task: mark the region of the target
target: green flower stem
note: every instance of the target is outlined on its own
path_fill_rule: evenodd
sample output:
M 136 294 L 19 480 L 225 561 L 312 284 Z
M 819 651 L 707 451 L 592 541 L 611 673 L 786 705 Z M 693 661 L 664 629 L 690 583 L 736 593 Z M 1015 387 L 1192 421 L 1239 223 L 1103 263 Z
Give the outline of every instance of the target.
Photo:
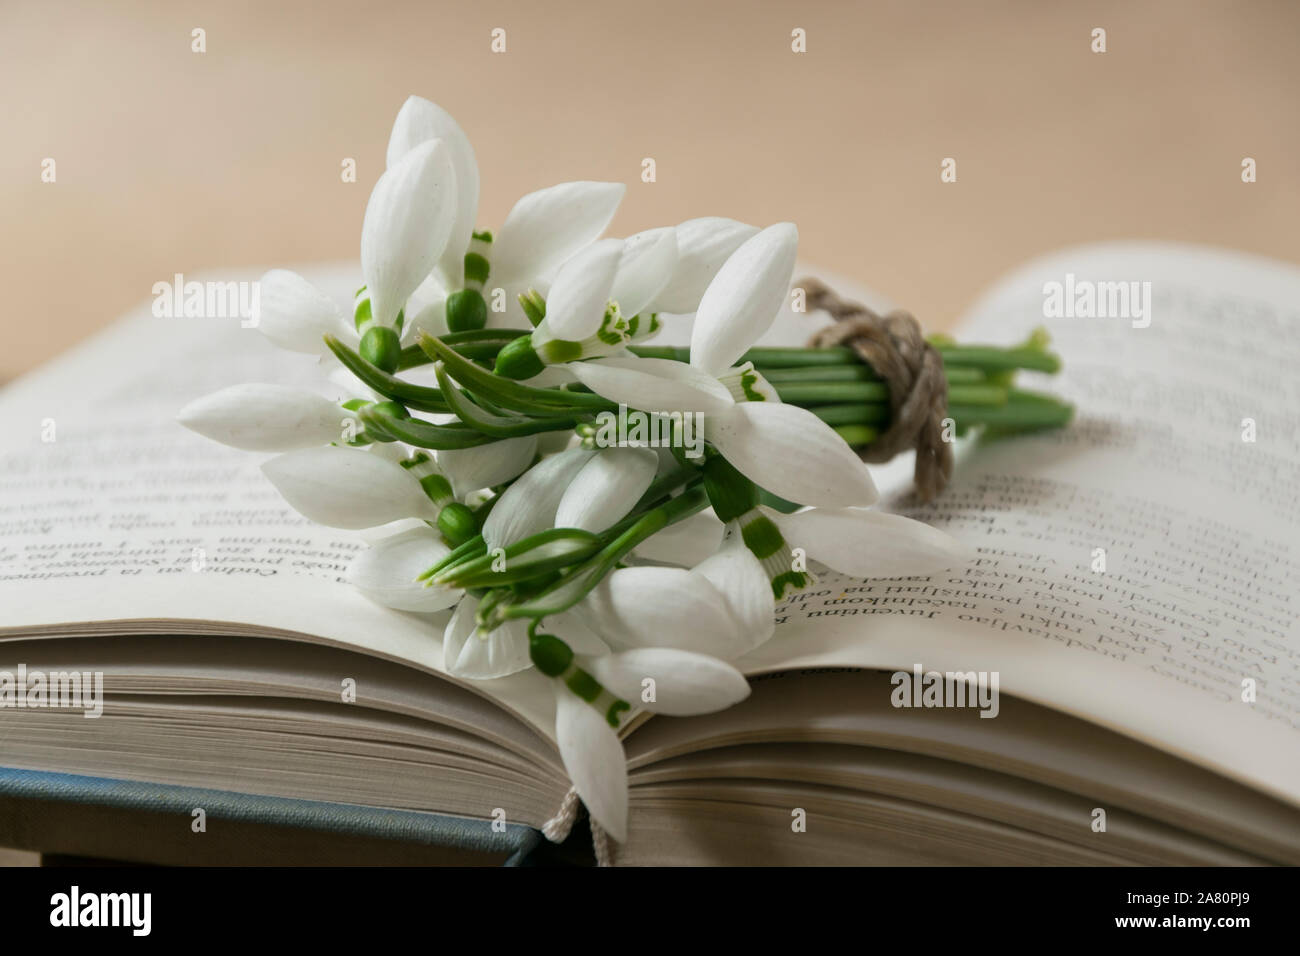
M 489 630 L 509 619 L 524 618 L 541 618 L 567 610 L 585 597 L 617 564 L 624 557 L 643 541 L 672 524 L 704 509 L 709 503 L 704 490 L 696 488 L 685 492 L 641 515 L 593 558 L 564 575 L 556 584 L 541 593 L 514 603 L 503 601 L 493 607 L 488 615 L 480 614 L 479 624 Z
M 493 361 L 502 347 L 517 338 L 529 334 L 529 330 L 509 329 L 479 329 L 448 333 L 440 338 L 444 343 L 455 348 L 465 358 L 475 361 Z M 399 371 L 428 364 L 433 360 L 416 344 L 403 348 L 399 358 L 397 369 Z
M 458 563 L 436 574 L 433 578 L 435 584 L 459 588 L 495 587 L 527 580 L 580 563 L 598 553 L 602 544 L 601 539 L 592 533 L 570 528 L 551 528 L 521 540 L 503 549 L 500 554 L 487 553 L 478 558 Z M 499 558 L 504 559 L 501 569 L 495 568 Z
M 466 561 L 472 560 L 487 552 L 484 540 L 480 534 L 453 549 L 441 559 L 417 577 L 417 580 L 423 581 L 431 578 L 440 571 L 453 565 Z
M 499 440 L 461 424 L 437 425 L 416 419 L 396 417 L 379 405 L 372 405 L 360 410 L 359 418 L 369 431 L 421 448 L 440 450 L 451 450 L 475 447 Z
M 870 425 L 860 424 L 849 424 L 845 425 L 834 426 L 834 431 L 842 437 L 846 443 L 855 448 L 867 446 L 876 441 L 882 430 Z
M 776 386 L 782 400 L 788 403 L 809 406 L 826 403 L 869 402 L 889 401 L 888 386 L 881 382 L 798 382 Z M 984 384 L 970 385 L 949 385 L 949 404 L 976 405 L 1001 405 L 1007 402 L 1007 390 L 1001 386 Z
M 1013 434 L 1017 432 L 1065 426 L 1071 419 L 1074 410 L 1071 405 L 1049 395 L 1013 389 L 1008 392 L 1004 405 L 976 404 L 950 404 L 946 413 L 960 429 L 985 425 L 999 434 Z M 888 423 L 888 407 L 877 404 L 819 405 L 809 409 L 829 424 L 853 447 L 864 447 L 875 441 Z
M 552 431 L 569 430 L 576 426 L 576 421 L 571 418 L 540 417 L 534 418 L 495 415 L 481 408 L 451 382 L 443 364 L 439 362 L 435 370 L 440 389 L 450 408 L 464 424 L 487 435 L 499 438 L 518 437 Z
M 332 336 L 327 335 L 324 340 L 343 366 L 353 373 L 363 383 L 385 397 L 419 411 L 445 413 L 450 410 L 439 389 L 414 385 L 404 381 L 378 368 Z
M 936 347 L 946 366 L 973 367 L 988 371 L 1023 369 L 1052 373 L 1058 372 L 1061 366 L 1059 356 L 1034 347 L 1002 348 L 990 346 L 967 346 L 943 345 Z
M 1074 411 L 1071 405 L 1046 396 L 1033 393 L 1013 392 L 1006 405 L 1000 407 L 949 405 L 948 413 L 960 427 L 975 425 L 993 426 L 1001 429 L 1034 429 L 1065 426 L 1071 419 Z
M 871 367 L 864 364 L 851 365 L 821 366 L 764 369 L 761 374 L 768 382 L 776 386 L 788 383 L 868 381 L 881 381 L 880 377 Z M 981 369 L 972 367 L 945 368 L 945 377 L 950 385 L 959 384 L 980 384 L 986 381 L 985 374 Z
M 544 414 L 579 409 L 591 413 L 603 410 L 617 410 L 618 405 L 592 393 L 582 393 L 556 389 L 545 389 L 528 386 L 496 374 L 470 362 L 435 336 L 420 332 L 420 345 L 429 356 L 444 363 L 448 372 L 459 384 L 501 407 L 527 413 L 538 411 Z
M 1060 358 L 1037 346 L 1002 347 L 953 345 L 945 342 L 935 346 L 947 366 L 993 371 L 1024 369 L 1053 373 L 1060 370 Z M 841 346 L 821 349 L 758 347 L 749 350 L 740 357 L 738 364 L 749 360 L 766 376 L 769 369 L 815 368 L 862 365 L 861 360 L 851 348 Z M 665 358 L 689 362 L 689 348 L 664 346 L 634 346 L 629 350 L 642 357 Z
M 844 347 L 821 349 L 758 347 L 747 351 L 738 359 L 737 365 L 750 360 L 758 369 L 848 365 L 861 364 L 860 360 L 851 349 Z M 690 351 L 688 347 L 657 346 L 632 346 L 629 351 L 641 357 L 663 358 L 686 362 L 690 362 Z
M 783 401 L 791 404 L 804 405 L 844 402 L 872 402 L 889 401 L 889 391 L 887 385 L 882 382 L 795 382 L 776 386 L 778 393 Z
M 889 404 L 882 402 L 877 403 L 852 403 L 817 405 L 808 409 L 824 422 L 833 426 L 858 424 L 865 425 L 887 425 L 891 416 Z

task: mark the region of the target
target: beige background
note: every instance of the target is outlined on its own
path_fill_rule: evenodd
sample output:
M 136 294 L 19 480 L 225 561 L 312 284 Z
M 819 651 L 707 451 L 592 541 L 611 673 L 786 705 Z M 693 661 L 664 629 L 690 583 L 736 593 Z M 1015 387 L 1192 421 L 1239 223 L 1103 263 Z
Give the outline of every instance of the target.
M 617 179 L 629 183 L 616 234 L 712 213 L 763 223 L 789 218 L 800 225 L 804 258 L 878 287 L 941 329 L 995 276 L 1035 253 L 1080 240 L 1132 236 L 1198 240 L 1300 260 L 1299 2 L 710 2 L 699 0 L 370 3 L 71 3 L 7 1 L 0 5 L 0 94 L 4 101 L 0 164 L 5 349 L 0 350 L 0 378 L 32 368 L 149 295 L 151 285 L 178 272 L 356 257 L 364 201 L 382 166 L 389 125 L 406 94 L 416 91 L 452 110 L 475 143 L 483 176 L 482 225 L 496 226 L 519 194 L 569 178 Z M 1258 160 L 1259 182 L 1240 183 L 1242 156 Z M 957 158 L 958 183 L 940 184 L 939 162 Z M 489 52 L 491 28 L 506 28 L 508 53 Z M 1107 29 L 1109 52 L 1090 53 L 1090 30 Z M 358 160 L 359 183 L 339 181 L 344 156 Z M 640 183 L 641 159 L 657 160 L 658 182 Z M 39 182 L 44 157 L 57 160 L 57 184 Z M 193 27 L 207 30 L 207 53 L 189 51 Z M 791 53 L 790 32 L 806 29 L 808 53 Z

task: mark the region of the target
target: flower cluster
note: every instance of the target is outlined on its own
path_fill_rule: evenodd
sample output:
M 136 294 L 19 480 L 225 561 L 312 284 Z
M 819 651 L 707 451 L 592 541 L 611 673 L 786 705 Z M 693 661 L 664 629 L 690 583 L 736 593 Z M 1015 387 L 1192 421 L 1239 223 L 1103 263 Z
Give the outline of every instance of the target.
M 473 148 L 456 122 L 435 104 L 412 96 L 398 112 L 386 164 L 368 202 L 361 238 L 362 285 L 349 318 L 332 300 L 295 273 L 277 270 L 262 277 L 260 328 L 277 346 L 327 357 L 352 396 L 341 402 L 280 385 L 238 385 L 192 403 L 179 414 L 186 427 L 237 448 L 276 453 L 262 469 L 290 505 L 323 526 L 373 530 L 347 577 L 367 598 L 411 613 L 451 611 L 441 637 L 445 668 L 456 677 L 487 681 L 533 667 L 555 688 L 557 742 L 570 778 L 594 818 L 617 840 L 626 831 L 627 777 L 618 731 L 636 711 L 692 715 L 726 708 L 747 696 L 749 686 L 733 662 L 772 637 L 777 600 L 811 584 L 810 559 L 860 579 L 925 573 L 958 563 L 966 554 L 950 537 L 917 522 L 869 509 L 877 495 L 865 465 L 825 414 L 789 401 L 747 354 L 778 314 L 792 279 L 798 233 L 788 222 L 761 229 L 723 218 L 702 218 L 621 238 L 601 238 L 624 192 L 622 184 L 574 181 L 520 199 L 495 234 L 477 230 L 478 174 Z M 694 315 L 689 351 L 637 349 L 660 328 L 659 314 Z M 601 418 L 640 416 L 611 442 Z M 683 440 L 697 422 L 699 443 Z

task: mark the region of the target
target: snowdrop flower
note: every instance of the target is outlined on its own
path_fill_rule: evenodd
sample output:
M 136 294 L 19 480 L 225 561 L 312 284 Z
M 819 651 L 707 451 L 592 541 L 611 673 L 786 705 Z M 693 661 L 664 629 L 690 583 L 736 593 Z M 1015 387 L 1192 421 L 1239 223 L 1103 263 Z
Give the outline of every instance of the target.
M 444 109 L 427 100 L 413 95 L 403 104 L 394 123 L 388 146 L 387 161 L 390 169 L 403 162 L 410 152 L 431 141 L 441 141 L 446 147 L 456 182 L 455 212 L 447 242 L 434 271 L 434 280 L 445 294 L 428 305 L 411 320 L 433 334 L 441 333 L 444 315 L 446 329 L 453 331 L 483 327 L 489 315 L 483 293 L 487 279 L 503 291 L 506 324 L 521 317 L 516 297 L 534 287 L 546 287 L 557 268 L 600 235 L 609 224 L 626 188 L 622 184 L 590 182 L 565 183 L 526 195 L 513 208 L 496 236 L 475 230 L 479 199 L 479 173 L 474 151 L 464 131 Z
M 793 226 L 782 223 L 764 230 L 741 245 L 722 267 L 702 298 L 693 329 L 690 365 L 663 359 L 623 357 L 569 363 L 564 367 L 590 389 L 608 399 L 646 412 L 698 412 L 704 414 L 706 439 L 742 474 L 772 493 L 801 504 L 835 507 L 870 505 L 878 497 L 868 471 L 844 440 L 809 410 L 777 401 L 775 391 L 750 366 L 730 367 L 770 325 L 780 307 L 792 275 L 797 234 Z
M 552 679 L 556 697 L 556 739 L 567 773 L 592 816 L 616 841 L 627 839 L 627 762 L 616 731 L 633 704 L 652 712 L 679 715 L 703 714 L 727 708 L 749 696 L 748 684 L 736 668 L 708 655 L 668 648 L 645 648 L 619 653 L 590 656 L 570 644 L 579 629 L 572 628 L 556 631 L 564 637 L 534 633 L 529 644 L 531 658 L 541 672 Z M 655 690 L 650 696 L 644 691 L 649 685 Z
M 704 293 L 722 266 L 741 245 L 758 233 L 757 227 L 722 217 L 704 217 L 686 221 L 673 228 L 678 254 L 671 278 L 655 296 L 650 307 L 652 311 L 676 314 L 693 313 L 697 311 Z
M 716 516 L 711 509 L 706 509 L 665 528 L 638 545 L 634 553 L 638 558 L 648 561 L 691 567 L 698 564 L 718 551 L 727 528 Z
M 346 579 L 367 597 L 381 605 L 400 610 L 418 612 L 433 612 L 451 607 L 461 599 L 463 592 L 458 589 L 425 586 L 418 578 L 423 571 L 451 553 L 437 532 L 426 526 L 410 529 L 377 541 L 355 558 L 346 572 Z
M 261 277 L 258 328 L 279 347 L 314 354 L 329 354 L 322 338 L 328 334 L 348 343 L 357 342 L 363 356 L 388 372 L 394 370 L 400 349 L 399 318 L 408 298 L 415 292 L 444 251 L 454 223 L 456 180 L 449 149 L 439 140 L 430 140 L 412 149 L 379 177 L 369 199 L 363 223 L 361 242 L 362 271 L 366 284 L 356 303 L 356 321 L 348 323 L 335 303 L 303 277 L 287 270 L 272 270 Z
M 927 573 L 953 566 L 969 557 L 969 551 L 945 533 L 910 519 L 860 508 L 812 508 L 786 515 L 759 504 L 756 488 L 718 455 L 705 462 L 705 477 L 718 519 L 725 523 L 732 534 L 758 562 L 775 598 L 783 598 L 788 587 L 798 591 L 813 583 L 806 564 L 810 557 L 853 577 L 895 577 Z
M 785 538 L 815 560 L 851 577 L 866 579 L 920 575 L 952 567 L 972 558 L 973 549 L 937 528 L 902 516 L 861 508 L 833 509 L 812 508 L 790 514 L 769 513 Z
M 440 141 L 445 145 L 455 178 L 455 212 L 450 224 L 448 240 L 437 264 L 437 272 L 445 289 L 459 288 L 464 278 L 464 257 L 470 246 L 477 216 L 480 178 L 475 153 L 468 137 L 450 114 L 429 100 L 413 95 L 404 102 L 394 122 L 387 149 L 387 167 L 391 169 L 399 164 L 411 151 L 427 142 Z
M 642 232 L 623 240 L 608 239 L 593 244 L 566 262 L 557 275 L 546 300 L 533 292 L 521 300 L 537 328 L 528 339 L 522 339 L 503 350 L 497 361 L 498 374 L 534 382 L 552 364 L 620 353 L 626 345 L 649 337 L 660 329 L 657 311 L 695 311 L 707 286 L 729 256 L 758 231 L 753 227 L 724 218 L 712 217 Z
M 767 576 L 757 559 L 738 538 L 727 542 L 722 549 L 691 569 L 651 566 L 626 567 L 609 573 L 572 611 L 589 628 L 617 649 L 667 647 L 703 653 L 730 661 L 768 640 L 774 631 L 774 595 Z
M 475 618 L 479 607 L 479 599 L 471 595 L 464 595 L 443 632 L 443 664 L 453 676 L 470 679 L 495 679 L 532 667 L 528 642 L 528 623 L 523 621 L 510 621 L 486 633 L 477 627 Z
M 455 175 L 449 151 L 440 140 L 430 140 L 415 147 L 380 176 L 368 203 L 362 227 L 361 263 L 371 304 L 371 319 L 382 327 L 392 327 L 407 300 L 433 268 L 448 243 L 455 214 Z
M 324 341 L 327 334 L 355 346 L 359 341 L 359 335 L 333 300 L 300 275 L 289 270 L 273 269 L 264 274 L 259 281 L 260 299 L 258 330 L 278 347 L 291 351 L 325 356 L 331 354 Z
M 354 530 L 378 526 L 405 518 L 437 519 L 439 506 L 426 495 L 417 477 L 397 463 L 359 449 L 329 446 L 284 453 L 264 463 L 261 469 L 290 506 L 309 519 L 325 526 Z
M 607 530 L 629 513 L 653 481 L 659 464 L 658 456 L 650 449 L 626 447 L 601 450 L 578 470 L 566 488 L 558 503 L 553 523 L 557 528 L 575 528 L 596 533 Z
M 434 524 L 451 545 L 459 545 L 476 534 L 477 522 L 469 508 L 455 499 L 450 481 L 438 471 L 434 459 L 422 450 L 400 461 L 352 447 L 325 446 L 286 453 L 263 463 L 262 470 L 292 508 L 318 524 L 352 530 L 373 528 L 412 518 Z
M 536 459 L 538 441 L 537 435 L 505 439 L 471 448 L 438 450 L 435 454 L 438 470 L 450 480 L 454 496 L 463 502 L 472 492 L 503 484 L 521 475 Z
M 190 402 L 177 415 L 179 423 L 207 438 L 243 450 L 262 452 L 282 452 L 322 445 L 332 441 L 348 439 L 358 431 L 355 413 L 305 389 L 272 384 L 243 384 L 229 387 Z
M 563 263 L 544 303 L 535 293 L 523 299 L 537 326 L 531 335 L 508 345 L 497 359 L 497 372 L 510 378 L 533 378 L 551 364 L 618 352 L 629 342 L 650 336 L 660 327 L 656 316 L 641 313 L 672 279 L 678 256 L 675 229 L 665 227 L 640 233 L 625 240 L 605 239 L 593 243 Z
M 659 458 L 647 449 L 610 449 L 599 452 L 576 448 L 555 455 L 533 467 L 502 494 L 483 526 L 484 545 L 490 554 L 503 554 L 505 548 L 550 528 L 573 528 L 594 533 L 608 529 L 631 510 L 654 478 Z M 487 679 L 503 676 L 529 666 L 528 621 L 511 620 L 489 629 L 477 628 L 478 598 L 466 597 L 459 605 L 444 634 L 444 660 L 450 672 L 457 676 Z M 582 631 L 579 622 L 564 613 L 557 619 L 567 621 L 567 632 Z M 608 648 L 587 633 L 586 653 Z M 434 576 L 433 584 L 449 591 Z

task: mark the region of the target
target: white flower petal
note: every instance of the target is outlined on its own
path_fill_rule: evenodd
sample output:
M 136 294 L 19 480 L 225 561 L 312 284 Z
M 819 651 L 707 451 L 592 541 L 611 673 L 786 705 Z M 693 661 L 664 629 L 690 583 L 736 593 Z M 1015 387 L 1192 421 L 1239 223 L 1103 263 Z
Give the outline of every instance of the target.
M 746 241 L 758 233 L 757 227 L 726 218 L 706 217 L 685 221 L 675 228 L 678 256 L 671 280 L 655 297 L 653 309 L 676 314 L 695 313 L 699 307 L 701 297 L 725 261 Z
M 775 599 L 772 585 L 761 564 L 737 535 L 726 542 L 721 550 L 695 567 L 692 572 L 710 581 L 724 598 L 730 613 L 730 620 L 746 650 L 756 647 L 771 637 L 775 627 Z
M 179 423 L 207 438 L 242 450 L 268 452 L 280 452 L 322 445 L 344 438 L 345 422 L 355 421 L 354 416 L 320 395 L 298 388 L 273 384 L 243 384 L 229 387 L 189 403 L 177 414 Z
M 490 282 L 496 286 L 511 281 L 526 282 L 535 276 L 548 276 L 579 250 L 599 237 L 612 219 L 626 188 L 622 183 L 571 182 L 530 193 L 519 200 L 508 215 L 492 244 Z
M 610 653 L 610 648 L 601 638 L 597 636 L 583 620 L 581 616 L 572 610 L 568 610 L 556 615 L 548 616 L 541 630 L 545 633 L 553 634 L 564 641 L 574 653 L 579 655 L 596 656 Z
M 451 606 L 461 599 L 463 591 L 438 586 L 426 587 L 417 579 L 419 575 L 447 554 L 449 550 L 437 533 L 426 525 L 388 537 L 376 542 L 353 560 L 346 574 L 348 581 L 371 600 L 386 607 L 413 612 L 434 612 Z
M 433 276 L 428 276 L 408 299 L 405 306 L 405 320 L 402 332 L 402 340 L 405 345 L 415 341 L 417 330 L 423 330 L 433 335 L 442 336 L 448 332 L 445 316 L 445 301 L 447 293 L 443 283 Z
M 441 337 L 450 331 L 445 318 L 445 301 L 440 299 L 435 302 L 428 303 L 411 314 L 407 315 L 404 323 L 402 339 L 404 343 L 415 341 L 417 331 L 422 331 L 435 336 Z
M 472 491 L 495 486 L 515 478 L 526 470 L 536 457 L 537 436 L 520 436 L 466 449 L 439 450 L 435 454 L 438 468 L 451 482 L 455 496 L 462 500 Z
M 488 306 L 486 327 L 494 329 L 529 329 L 531 324 L 518 300 L 519 295 L 534 289 L 542 295 L 545 300 L 549 294 L 550 280 L 537 277 L 523 280 L 502 281 L 492 274 L 483 293 Z
M 568 483 L 595 453 L 588 449 L 572 448 L 543 460 L 529 470 L 505 491 L 484 522 L 483 535 L 489 550 L 509 545 L 553 526 L 555 511 Z
M 476 221 L 480 189 L 479 172 L 474 151 L 468 137 L 450 114 L 432 102 L 417 96 L 410 96 L 400 109 L 391 133 L 387 153 L 387 165 L 390 169 L 415 147 L 430 140 L 441 140 L 447 148 L 455 176 L 456 187 L 455 214 L 448 241 L 439 264 L 440 270 L 453 288 L 459 288 L 463 282 L 463 261 Z
M 391 326 L 406 301 L 423 282 L 447 246 L 456 211 L 456 178 L 448 148 L 439 140 L 431 140 L 415 147 L 380 177 L 371 194 L 363 221 L 361 241 L 361 261 L 374 319 L 382 325 Z
M 716 376 L 733 365 L 745 351 L 770 328 L 790 287 L 795 261 L 798 235 L 793 223 L 780 223 L 764 230 L 746 241 L 727 259 L 701 298 L 692 331 L 690 363 Z
M 572 783 L 591 815 L 614 840 L 621 842 L 626 839 L 628 790 L 626 758 L 616 733 L 602 714 L 561 685 L 556 686 L 556 735 L 558 748 Z
M 603 532 L 628 514 L 654 479 L 658 465 L 658 457 L 651 449 L 624 447 L 603 449 L 582 468 L 569 484 L 560 500 L 555 517 L 555 527 L 560 528 L 575 528 L 595 533 Z
M 338 403 L 357 398 L 361 398 L 375 402 L 382 402 L 387 399 L 368 387 L 350 370 L 340 365 L 331 370 L 327 377 L 332 389 L 332 393 Z
M 675 716 L 685 716 L 715 712 L 731 706 L 746 698 L 751 690 L 741 671 L 717 658 L 685 650 L 666 648 L 639 648 L 584 660 L 583 665 L 605 688 L 633 705 L 653 712 Z M 653 681 L 653 700 L 646 700 L 648 687 L 643 683 L 648 679 Z
M 963 565 L 975 556 L 975 550 L 936 528 L 902 516 L 854 508 L 830 509 L 815 508 L 787 515 L 773 512 L 769 515 L 778 526 L 790 547 L 800 547 L 815 560 L 845 574 L 858 578 L 883 578 L 926 574 Z
M 588 338 L 598 331 L 602 322 L 622 252 L 623 240 L 605 239 L 591 244 L 565 262 L 556 276 L 546 303 L 546 316 L 539 330 L 552 338 L 576 341 Z
M 878 496 L 867 467 L 832 428 L 806 409 L 782 403 L 747 402 L 734 405 L 725 416 L 714 416 L 706 421 L 706 436 L 734 467 L 766 490 L 795 503 L 823 507 L 865 506 L 874 503 Z
M 730 393 L 717 379 L 684 363 L 665 359 L 631 358 L 606 358 L 566 364 L 562 366 L 594 392 L 611 401 L 646 411 L 670 412 L 674 411 L 701 412 L 707 415 L 724 414 L 733 403 Z
M 443 650 L 444 665 L 453 676 L 482 680 L 502 677 L 531 667 L 526 622 L 512 621 L 483 635 L 475 630 L 475 617 L 479 601 L 467 594 L 457 606 L 444 631 Z
M 359 529 L 356 533 L 358 538 L 364 543 L 371 546 L 386 539 L 408 531 L 419 529 L 429 530 L 429 526 L 426 521 L 412 518 L 408 518 L 367 529 Z
M 652 536 L 636 547 L 635 554 L 640 558 L 674 564 L 688 568 L 695 566 L 718 551 L 725 529 L 723 524 L 709 508 L 673 524 Z
M 683 569 L 662 567 L 628 567 L 611 572 L 575 609 L 583 620 L 612 646 L 619 649 L 638 647 L 673 647 L 705 653 L 725 659 L 737 657 L 751 646 L 732 621 L 728 602 L 707 578 Z
M 676 232 L 670 226 L 642 232 L 627 238 L 610 297 L 618 302 L 621 314 L 628 318 L 634 317 L 648 306 L 671 279 L 677 258 Z
M 282 454 L 264 463 L 261 469 L 291 507 L 312 521 L 331 527 L 350 529 L 368 528 L 409 517 L 436 518 L 436 508 L 424 493 L 418 481 L 399 464 L 363 450 L 334 446 L 324 446 Z
M 552 388 L 574 384 L 577 380 L 576 376 L 564 365 L 546 365 L 540 373 L 521 382 L 532 387 L 545 388 Z
M 301 276 L 289 270 L 275 269 L 264 274 L 259 281 L 258 330 L 276 345 L 290 351 L 324 355 L 331 354 L 322 339 L 327 333 L 345 340 L 355 337 L 355 333 L 346 321 L 342 312 L 334 301 Z

